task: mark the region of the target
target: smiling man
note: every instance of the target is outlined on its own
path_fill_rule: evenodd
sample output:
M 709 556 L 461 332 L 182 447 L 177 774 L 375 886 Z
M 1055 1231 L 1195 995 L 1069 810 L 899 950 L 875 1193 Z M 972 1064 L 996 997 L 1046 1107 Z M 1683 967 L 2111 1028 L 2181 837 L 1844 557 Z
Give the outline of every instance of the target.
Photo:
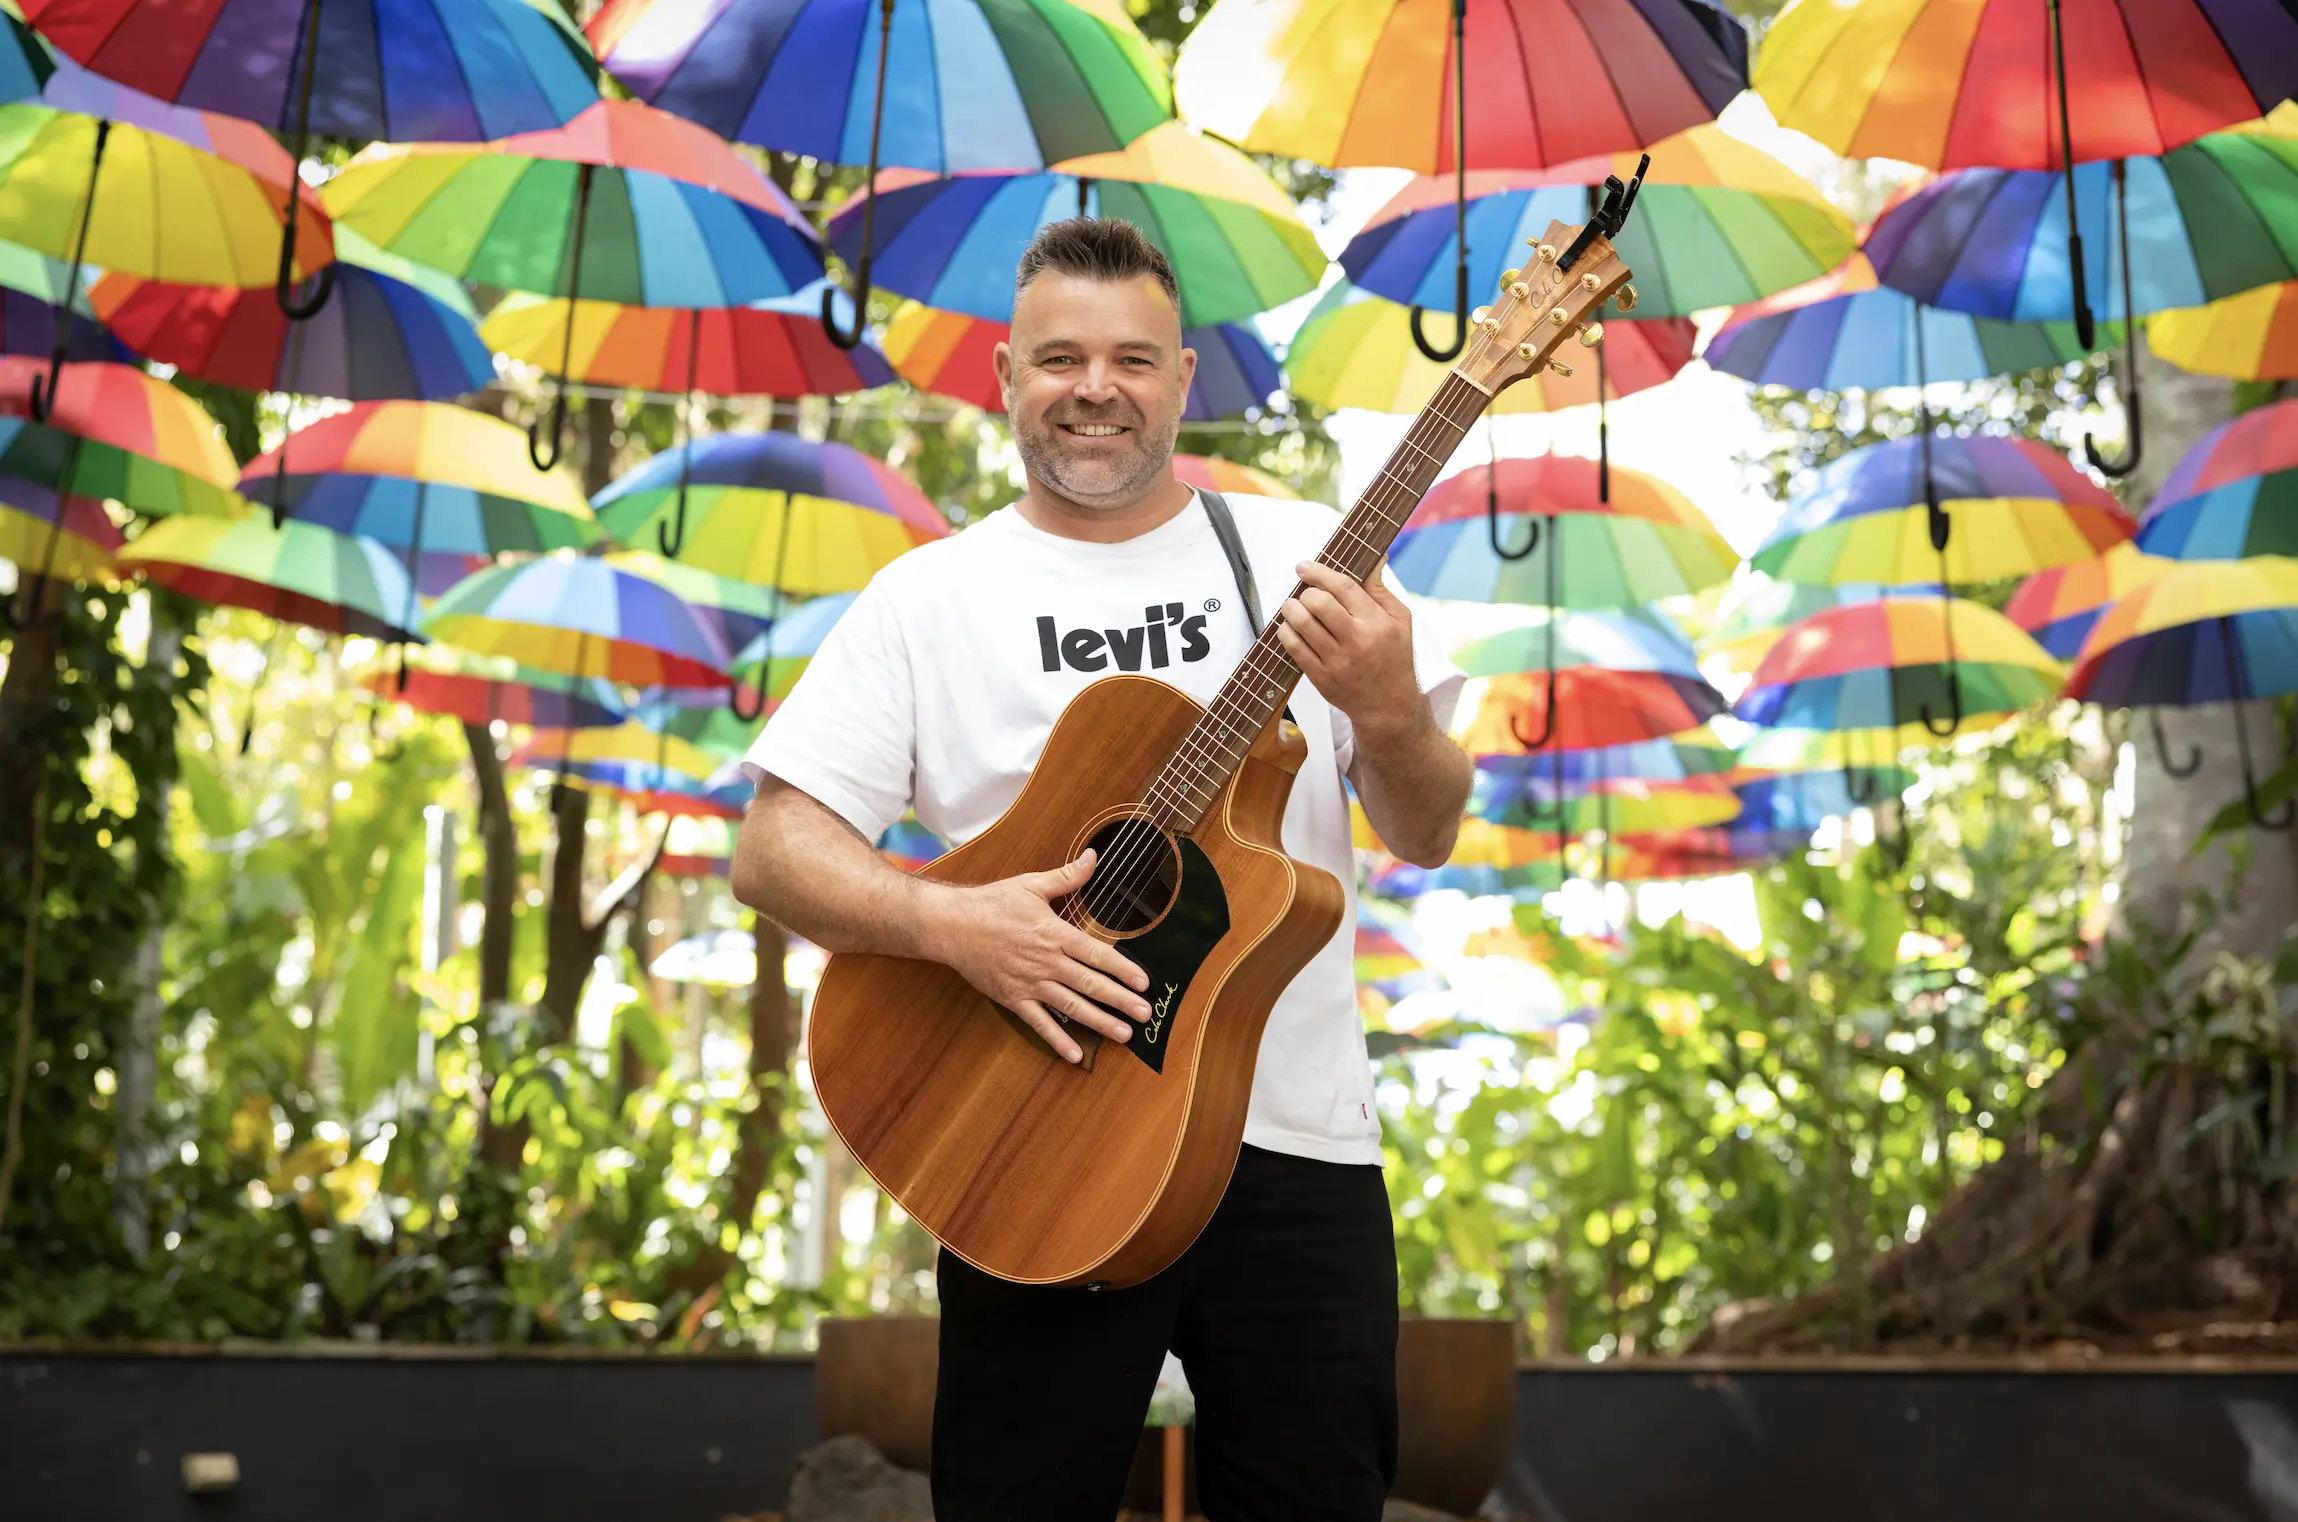
M 1377 575 L 1365 586 L 1312 562 L 1341 520 L 1329 507 L 1256 497 L 1224 502 L 1175 480 L 1169 463 L 1197 356 L 1183 345 L 1177 286 L 1163 253 L 1125 221 L 1079 219 L 1045 227 L 1020 260 L 1012 335 L 994 357 L 1028 488 L 1016 505 L 889 565 L 854 602 L 757 742 L 746 764 L 758 783 L 733 866 L 738 897 L 826 948 L 938 960 L 1029 1023 L 1068 1061 L 1082 1055 L 1063 1019 L 1123 1042 L 1131 1030 L 1096 1003 L 1148 1018 L 1144 977 L 1121 952 L 1063 921 L 1051 906 L 1090 880 L 1091 852 L 1062 869 L 974 887 L 939 884 L 896 871 L 869 844 L 906 811 L 953 843 L 985 831 L 1018 795 L 1059 714 L 1084 686 L 1111 672 L 1143 672 L 1208 701 L 1253 641 L 1244 578 L 1281 622 L 1280 641 L 1307 678 L 1290 705 L 1308 748 L 1283 821 L 1287 852 L 1353 883 L 1347 780 L 1390 850 L 1424 866 L 1448 857 L 1471 779 L 1468 760 L 1443 732 L 1461 680 Z M 1199 1496 L 1212 1522 L 1379 1518 L 1395 1461 L 1396 1268 L 1370 1071 L 1354 994 L 1352 914 L 1273 1007 L 1258 1057 L 1242 1153 L 1215 1217 L 1181 1261 L 1146 1283 L 1106 1293 L 1005 1283 L 943 1252 L 937 1265 L 942 1318 L 932 1480 L 940 1522 L 1070 1522 L 1114 1516 L 1164 1354 L 1180 1355 L 1196 1397 Z M 1231 511 L 1241 554 L 1231 556 L 1220 527 Z

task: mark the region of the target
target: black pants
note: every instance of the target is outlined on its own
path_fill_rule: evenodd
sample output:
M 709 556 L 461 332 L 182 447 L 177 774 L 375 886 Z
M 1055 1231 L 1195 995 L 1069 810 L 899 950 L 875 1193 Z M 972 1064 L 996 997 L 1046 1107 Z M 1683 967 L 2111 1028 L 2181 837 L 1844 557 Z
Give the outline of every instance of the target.
M 1377 1522 L 1396 1465 L 1397 1272 L 1389 1207 L 1379 1167 L 1330 1164 L 1246 1146 L 1210 1225 L 1178 1263 L 1143 1285 L 1103 1292 L 1016 1285 L 984 1274 L 944 1251 L 939 1259 L 940 1359 L 933 1433 L 932 1489 L 937 1522 L 1106 1522 L 1116 1514 L 1157 1375 L 1168 1348 L 1182 1359 L 1195 1400 L 1199 1500 L 1210 1522 Z

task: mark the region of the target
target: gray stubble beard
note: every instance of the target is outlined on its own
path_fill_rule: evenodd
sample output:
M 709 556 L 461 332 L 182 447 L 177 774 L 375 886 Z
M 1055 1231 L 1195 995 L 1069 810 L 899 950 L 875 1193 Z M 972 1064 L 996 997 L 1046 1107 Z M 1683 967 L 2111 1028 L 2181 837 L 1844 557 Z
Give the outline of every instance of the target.
M 1138 501 L 1168 463 L 1179 433 L 1181 408 L 1174 408 L 1160 438 L 1152 440 L 1144 433 L 1135 469 L 1099 493 L 1085 490 L 1066 478 L 1068 462 L 1053 435 L 1057 426 L 1049 423 L 1034 433 L 1015 417 L 1009 405 L 1008 416 L 1017 448 L 1029 477 L 1043 482 L 1069 501 L 1084 508 L 1123 508 Z

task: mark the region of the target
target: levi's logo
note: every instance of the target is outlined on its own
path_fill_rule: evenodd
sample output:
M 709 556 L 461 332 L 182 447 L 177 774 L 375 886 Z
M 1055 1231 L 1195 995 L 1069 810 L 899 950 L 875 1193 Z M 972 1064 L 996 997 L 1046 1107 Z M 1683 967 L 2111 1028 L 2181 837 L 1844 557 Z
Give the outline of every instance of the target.
M 1145 607 L 1143 624 L 1123 629 L 1075 629 L 1062 632 L 1051 616 L 1038 616 L 1036 626 L 1044 672 L 1058 672 L 1064 664 L 1081 672 L 1096 672 L 1112 668 L 1127 672 L 1170 666 L 1176 648 L 1182 662 L 1198 662 L 1210 654 L 1210 642 L 1205 633 L 1206 613 L 1185 615 L 1185 605 L 1179 601 Z

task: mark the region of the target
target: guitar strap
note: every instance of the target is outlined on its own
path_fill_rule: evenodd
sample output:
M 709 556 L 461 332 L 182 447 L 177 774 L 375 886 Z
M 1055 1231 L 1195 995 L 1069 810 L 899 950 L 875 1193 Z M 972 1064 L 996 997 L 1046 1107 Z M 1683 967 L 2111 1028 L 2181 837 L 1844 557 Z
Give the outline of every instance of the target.
M 1199 487 L 1198 494 L 1232 571 L 1250 626 L 1250 635 L 1257 639 L 1264 627 L 1251 567 L 1232 513 L 1221 493 Z

